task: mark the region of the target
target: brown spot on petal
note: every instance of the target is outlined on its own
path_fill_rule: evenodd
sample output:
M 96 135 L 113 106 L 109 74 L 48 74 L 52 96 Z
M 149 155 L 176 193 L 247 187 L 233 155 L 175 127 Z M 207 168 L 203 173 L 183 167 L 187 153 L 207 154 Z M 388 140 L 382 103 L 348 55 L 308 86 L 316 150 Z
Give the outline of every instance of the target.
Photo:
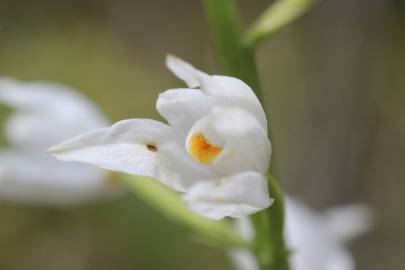
M 158 150 L 158 149 L 155 145 L 151 144 L 147 144 L 146 146 L 149 151 L 153 152 L 157 152 Z

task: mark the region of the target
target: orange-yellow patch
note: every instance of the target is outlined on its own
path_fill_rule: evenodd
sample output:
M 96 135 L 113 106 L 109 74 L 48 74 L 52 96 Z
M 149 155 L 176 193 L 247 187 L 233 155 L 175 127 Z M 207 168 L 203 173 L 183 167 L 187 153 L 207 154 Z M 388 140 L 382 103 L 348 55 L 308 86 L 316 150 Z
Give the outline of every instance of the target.
M 222 147 L 210 143 L 205 137 L 202 133 L 197 133 L 193 135 L 189 141 L 188 146 L 190 155 L 197 161 L 203 164 L 209 164 L 215 160 L 215 159 L 219 154 L 222 150 Z

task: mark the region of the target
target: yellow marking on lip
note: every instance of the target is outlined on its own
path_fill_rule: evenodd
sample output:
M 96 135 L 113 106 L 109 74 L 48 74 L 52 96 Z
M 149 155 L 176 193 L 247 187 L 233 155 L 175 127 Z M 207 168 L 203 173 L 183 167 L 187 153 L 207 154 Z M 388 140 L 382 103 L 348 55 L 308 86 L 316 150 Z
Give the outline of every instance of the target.
M 188 144 L 189 152 L 192 157 L 198 162 L 204 164 L 209 164 L 213 162 L 223 149 L 223 148 L 217 145 L 211 144 L 205 137 L 202 133 L 196 133 L 194 134 L 193 134 Z

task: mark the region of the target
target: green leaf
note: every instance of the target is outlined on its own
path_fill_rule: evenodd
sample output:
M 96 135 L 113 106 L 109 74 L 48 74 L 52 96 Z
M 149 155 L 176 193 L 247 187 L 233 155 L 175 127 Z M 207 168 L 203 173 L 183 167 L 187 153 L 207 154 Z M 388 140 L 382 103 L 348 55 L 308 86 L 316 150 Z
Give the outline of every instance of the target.
M 147 177 L 136 176 L 121 174 L 122 177 L 136 195 L 167 218 L 172 221 L 186 228 L 198 238 L 203 239 L 218 247 L 227 248 L 238 248 L 247 247 L 248 245 L 247 241 L 240 236 L 236 231 L 230 222 L 224 220 L 218 221 L 207 219 L 195 213 L 188 208 L 181 199 L 178 193 L 171 190 L 155 180 Z
M 279 0 L 264 11 L 262 15 L 254 22 L 250 28 L 246 31 L 244 40 L 249 46 L 256 45 L 265 39 L 281 29 L 288 24 L 292 22 L 314 6 L 314 5 L 319 0 Z

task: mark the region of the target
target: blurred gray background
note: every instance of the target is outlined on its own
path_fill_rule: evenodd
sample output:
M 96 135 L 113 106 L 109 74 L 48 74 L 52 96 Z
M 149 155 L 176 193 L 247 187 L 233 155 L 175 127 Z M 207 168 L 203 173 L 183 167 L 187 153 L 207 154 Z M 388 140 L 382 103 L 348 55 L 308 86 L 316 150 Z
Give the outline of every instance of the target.
M 375 209 L 377 220 L 374 230 L 350 244 L 359 270 L 403 270 L 405 265 L 405 232 L 404 219 L 405 163 L 405 2 L 401 0 L 323 0 L 314 10 L 266 42 L 257 55 L 270 122 L 274 130 L 273 144 L 277 147 L 278 173 L 284 189 L 319 210 L 339 204 L 365 203 Z M 105 111 L 112 121 L 136 117 L 160 119 L 154 108 L 156 97 L 163 90 L 182 85 L 164 68 L 165 53 L 176 54 L 204 70 L 214 73 L 215 69 L 206 21 L 200 1 L 174 0 L 136 1 L 88 0 L 30 1 L 0 0 L 0 74 L 24 80 L 49 80 L 62 82 L 75 87 L 91 98 Z M 196 244 L 175 225 L 167 221 L 133 195 L 109 202 L 95 202 L 69 209 L 59 209 L 0 202 L 0 270 L 65 270 L 111 269 L 132 270 L 177 269 L 231 269 L 228 260 L 221 251 Z M 273 1 L 240 0 L 241 12 L 247 25 Z M 0 106 L 0 124 L 8 116 L 6 108 Z

